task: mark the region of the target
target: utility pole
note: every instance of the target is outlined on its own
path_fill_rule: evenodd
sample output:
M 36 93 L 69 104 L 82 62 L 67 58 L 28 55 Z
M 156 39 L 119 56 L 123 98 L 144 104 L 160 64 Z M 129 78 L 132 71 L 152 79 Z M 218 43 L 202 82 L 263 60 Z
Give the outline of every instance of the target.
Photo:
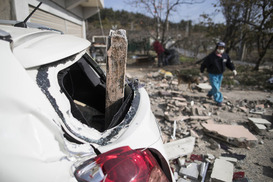
M 125 77 L 127 57 L 127 53 L 128 43 L 126 35 L 126 31 L 122 29 L 117 30 L 110 30 L 110 46 L 107 52 L 108 59 L 106 65 L 106 85 L 105 118 L 105 129 L 107 129 L 111 123 L 113 116 L 117 113 L 123 102 L 124 98 Z
M 189 36 L 189 32 L 190 22 L 189 19 L 186 24 L 185 37 L 188 37 Z
M 167 18 L 167 23 L 166 21 L 167 24 L 166 29 L 166 33 L 168 36 L 169 26 L 169 22 Z M 169 9 L 169 0 L 167 2 L 167 12 Z

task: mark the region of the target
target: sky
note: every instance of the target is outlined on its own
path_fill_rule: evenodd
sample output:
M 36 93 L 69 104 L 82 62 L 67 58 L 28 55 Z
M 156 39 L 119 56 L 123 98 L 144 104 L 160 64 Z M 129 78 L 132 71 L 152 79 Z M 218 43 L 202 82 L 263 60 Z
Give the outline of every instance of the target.
M 191 20 L 194 22 L 192 23 L 197 23 L 201 21 L 200 15 L 205 13 L 208 14 L 212 14 L 213 21 L 216 23 L 224 23 L 224 18 L 222 14 L 223 13 L 215 13 L 215 9 L 212 4 L 216 2 L 215 0 L 205 0 L 205 2 L 200 4 L 196 4 L 190 5 L 184 4 L 180 6 L 179 7 L 175 13 L 169 19 L 169 21 L 171 21 L 175 23 L 179 22 L 183 19 L 184 20 Z M 126 0 L 104 0 L 105 9 L 106 8 L 111 8 L 114 10 L 125 10 L 127 11 L 137 13 L 135 12 L 142 13 L 143 9 L 136 8 L 126 3 Z

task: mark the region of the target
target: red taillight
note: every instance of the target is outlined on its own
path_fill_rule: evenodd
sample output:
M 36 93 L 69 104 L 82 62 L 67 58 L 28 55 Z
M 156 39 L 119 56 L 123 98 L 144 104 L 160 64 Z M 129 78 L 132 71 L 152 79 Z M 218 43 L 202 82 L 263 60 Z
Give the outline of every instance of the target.
M 101 182 L 99 181 L 112 182 L 148 182 L 164 182 L 168 181 L 165 175 L 162 171 L 157 162 L 149 150 L 133 150 L 127 146 L 125 147 L 121 147 L 102 154 L 93 159 L 87 161 L 76 169 L 75 174 L 78 181 Z

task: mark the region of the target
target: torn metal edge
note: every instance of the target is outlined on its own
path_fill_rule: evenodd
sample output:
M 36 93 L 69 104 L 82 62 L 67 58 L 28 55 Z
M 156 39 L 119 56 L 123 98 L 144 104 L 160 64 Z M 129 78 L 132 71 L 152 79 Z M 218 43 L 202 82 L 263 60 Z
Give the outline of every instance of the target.
M 52 95 L 49 90 L 50 86 L 50 82 L 48 78 L 48 71 L 50 67 L 56 67 L 60 62 L 66 62 L 72 59 L 74 59 L 75 55 L 70 57 L 63 60 L 61 60 L 56 63 L 52 63 L 39 67 L 38 72 L 36 78 L 36 82 L 39 87 L 41 90 L 45 95 L 58 115 L 62 121 L 64 125 L 72 134 L 81 139 L 89 143 L 93 143 L 104 146 L 105 145 L 112 143 L 112 139 L 119 134 L 124 128 L 129 127 L 129 124 L 132 120 L 136 113 L 137 112 L 140 100 L 140 94 L 138 90 L 139 86 L 138 87 L 138 82 L 136 81 L 132 84 L 131 85 L 134 93 L 134 97 L 130 108 L 124 119 L 120 124 L 113 128 L 108 130 L 109 131 L 108 135 L 97 140 L 96 140 L 89 138 L 83 136 L 71 129 L 64 116 L 64 113 L 60 110 L 58 105 L 55 99 Z M 125 131 L 124 129 L 123 132 Z

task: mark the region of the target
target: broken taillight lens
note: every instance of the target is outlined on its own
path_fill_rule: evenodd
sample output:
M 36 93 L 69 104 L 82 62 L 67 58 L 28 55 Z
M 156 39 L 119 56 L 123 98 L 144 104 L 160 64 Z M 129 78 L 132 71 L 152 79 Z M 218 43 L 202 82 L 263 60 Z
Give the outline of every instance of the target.
M 121 147 L 99 155 L 96 157 L 85 162 L 77 168 L 74 174 L 77 180 L 81 182 L 118 182 L 116 181 L 123 182 L 167 182 L 168 180 L 155 159 L 149 150 L 145 149 L 146 150 L 133 150 L 127 146 L 125 147 Z

